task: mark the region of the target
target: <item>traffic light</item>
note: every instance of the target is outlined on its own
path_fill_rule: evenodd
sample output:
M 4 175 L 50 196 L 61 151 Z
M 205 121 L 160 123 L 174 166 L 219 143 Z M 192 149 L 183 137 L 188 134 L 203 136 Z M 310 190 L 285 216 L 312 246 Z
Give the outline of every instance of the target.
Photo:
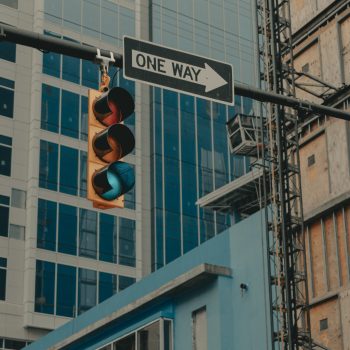
M 94 207 L 105 209 L 117 207 L 124 208 L 124 194 L 133 188 L 135 181 L 134 170 L 132 166 L 119 160 L 131 152 L 135 145 L 135 141 L 134 136 L 127 126 L 120 123 L 134 112 L 134 101 L 131 95 L 126 90 L 119 87 L 115 87 L 111 89 L 103 92 L 91 89 L 89 89 L 88 96 L 88 155 L 87 170 L 88 192 L 87 198 L 93 202 Z

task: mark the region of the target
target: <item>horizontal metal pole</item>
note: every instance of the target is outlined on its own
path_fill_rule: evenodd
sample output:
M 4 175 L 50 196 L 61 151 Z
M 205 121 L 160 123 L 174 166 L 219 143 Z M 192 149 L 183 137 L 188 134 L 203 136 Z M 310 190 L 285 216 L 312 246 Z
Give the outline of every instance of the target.
M 244 85 L 240 83 L 235 83 L 235 93 L 238 95 L 248 97 L 260 101 L 265 102 L 269 102 L 281 105 L 290 107 L 294 109 L 312 113 L 317 114 L 325 115 L 337 118 L 346 120 L 350 120 L 350 113 L 342 110 L 310 102 L 303 100 L 266 91 L 249 86 Z
M 0 40 L 4 40 L 39 49 L 75 57 L 91 61 L 96 63 L 100 62 L 96 59 L 97 54 L 97 49 L 93 47 L 54 37 L 49 35 L 45 35 L 17 28 L 4 24 L 0 23 Z M 123 58 L 121 54 L 114 52 L 113 53 L 115 61 L 112 65 L 122 68 L 123 64 Z M 104 57 L 111 57 L 111 51 L 100 49 L 101 55 Z
M 88 60 L 96 63 L 100 63 L 97 57 L 97 48 L 70 41 L 17 28 L 4 24 L 0 23 L 0 40 L 4 40 L 39 49 L 75 57 Z M 235 83 L 235 94 L 247 97 L 263 102 L 268 102 L 291 107 L 297 110 L 303 110 L 308 112 L 330 116 L 346 120 L 350 120 L 350 113 L 337 109 L 317 104 L 291 97 L 280 95 L 275 93 L 269 92 L 239 83 Z M 122 69 L 123 63 L 123 57 L 120 53 L 113 52 L 115 62 L 111 64 Z M 110 57 L 111 51 L 100 49 L 101 55 L 105 57 Z

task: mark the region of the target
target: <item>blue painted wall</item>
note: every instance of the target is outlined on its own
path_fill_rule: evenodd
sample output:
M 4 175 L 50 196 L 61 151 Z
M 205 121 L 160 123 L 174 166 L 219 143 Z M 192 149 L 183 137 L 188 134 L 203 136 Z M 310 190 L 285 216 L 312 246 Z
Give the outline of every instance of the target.
M 260 350 L 269 349 L 269 313 L 267 293 L 268 288 L 266 270 L 266 251 L 261 214 L 257 213 L 164 267 L 151 275 L 92 309 L 28 347 L 36 350 L 47 349 L 51 346 L 124 306 L 149 293 L 196 266 L 203 263 L 214 264 L 229 267 L 233 270 L 232 277 L 220 276 L 204 286 L 184 289 L 176 298 L 163 297 L 161 301 L 156 300 L 146 307 L 115 321 L 111 326 L 100 330 L 92 336 L 88 336 L 64 349 L 95 349 L 145 324 L 162 316 L 172 317 L 174 321 L 174 350 L 192 349 L 192 312 L 205 305 L 207 312 L 208 334 L 208 349 L 223 350 L 233 349 L 242 350 Z M 248 285 L 248 291 L 242 292 L 240 286 L 241 282 Z

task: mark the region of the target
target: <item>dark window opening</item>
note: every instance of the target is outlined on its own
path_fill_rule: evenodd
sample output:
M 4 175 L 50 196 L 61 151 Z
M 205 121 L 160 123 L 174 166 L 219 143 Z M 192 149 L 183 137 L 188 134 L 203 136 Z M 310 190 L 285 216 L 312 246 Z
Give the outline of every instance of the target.
M 13 118 L 14 104 L 14 91 L 12 86 L 15 85 L 12 83 L 14 82 L 7 79 L 0 78 L 0 115 L 1 115 L 8 118 Z M 11 88 L 8 87 L 11 85 Z
M 0 44 L 0 59 L 7 60 L 5 61 L 15 62 L 16 60 L 16 44 L 11 42 L 1 41 Z
M 306 64 L 302 66 L 302 72 L 306 73 L 309 72 L 309 63 L 306 63 Z
M 313 166 L 311 165 L 315 164 L 315 156 L 314 154 L 308 157 L 308 167 Z
M 0 196 L 0 236 L 7 237 L 8 237 L 9 225 L 9 197 L 1 195 Z
M 327 329 L 328 329 L 328 318 L 327 318 L 320 320 L 320 331 Z
M 2 257 L 0 257 L 0 300 L 5 300 L 6 296 L 6 279 L 7 259 Z

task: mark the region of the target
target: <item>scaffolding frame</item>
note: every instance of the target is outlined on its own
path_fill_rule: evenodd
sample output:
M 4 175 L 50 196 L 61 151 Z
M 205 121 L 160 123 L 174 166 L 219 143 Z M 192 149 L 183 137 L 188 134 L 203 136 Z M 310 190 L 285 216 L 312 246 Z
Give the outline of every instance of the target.
M 272 349 L 286 349 L 291 350 L 316 348 L 316 344 L 312 344 L 310 329 L 304 232 L 300 172 L 298 121 L 304 117 L 302 110 L 297 114 L 289 108 L 276 104 L 268 103 L 262 105 L 261 132 L 261 137 L 265 137 L 266 145 L 258 156 L 261 160 L 255 163 L 258 167 L 262 165 L 270 186 L 269 190 L 263 186 L 261 203 L 265 209 L 265 215 L 267 238 L 267 252 L 269 259 L 268 269 L 270 292 L 271 333 Z M 259 55 L 261 86 L 267 90 L 278 94 L 295 97 L 295 78 L 293 64 L 292 38 L 289 0 L 256 0 L 258 33 L 259 37 Z M 288 54 L 288 62 L 283 60 Z

